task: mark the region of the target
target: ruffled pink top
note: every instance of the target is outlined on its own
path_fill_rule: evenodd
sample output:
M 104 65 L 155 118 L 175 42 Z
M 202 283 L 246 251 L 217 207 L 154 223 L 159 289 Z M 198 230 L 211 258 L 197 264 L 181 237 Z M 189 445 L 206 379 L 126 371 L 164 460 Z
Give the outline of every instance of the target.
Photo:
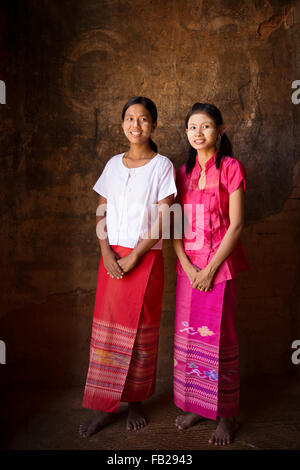
M 183 236 L 183 243 L 185 251 L 192 263 L 202 269 L 208 264 L 216 252 L 230 224 L 229 213 L 229 195 L 239 187 L 241 183 L 245 192 L 247 175 L 243 164 L 238 160 L 229 156 L 224 157 L 221 161 L 220 168 L 217 169 L 215 163 L 218 151 L 205 163 L 205 174 L 206 178 L 205 189 L 199 190 L 198 183 L 202 169 L 196 157 L 196 163 L 191 173 L 186 174 L 185 164 L 180 167 L 176 175 L 176 183 L 178 192 L 177 201 L 181 203 L 185 216 L 185 228 Z M 214 278 L 214 284 L 235 278 L 238 272 L 249 269 L 248 260 L 240 239 L 231 253 L 218 269 Z M 183 269 L 178 259 L 177 268 L 177 273 L 183 273 Z

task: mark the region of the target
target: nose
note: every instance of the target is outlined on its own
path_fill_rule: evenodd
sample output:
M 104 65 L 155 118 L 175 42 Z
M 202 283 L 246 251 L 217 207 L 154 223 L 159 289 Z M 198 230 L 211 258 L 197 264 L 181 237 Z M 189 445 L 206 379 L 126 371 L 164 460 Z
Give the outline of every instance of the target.
M 139 122 L 138 118 L 137 118 L 133 120 L 133 126 L 134 128 L 139 127 Z
M 196 130 L 196 134 L 197 136 L 202 135 L 203 135 L 203 131 L 202 127 L 198 127 Z

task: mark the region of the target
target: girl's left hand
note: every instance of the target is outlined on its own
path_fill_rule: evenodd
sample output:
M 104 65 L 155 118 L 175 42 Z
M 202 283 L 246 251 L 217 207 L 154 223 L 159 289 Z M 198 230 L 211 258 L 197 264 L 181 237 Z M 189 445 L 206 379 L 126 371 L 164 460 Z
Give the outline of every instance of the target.
M 126 273 L 133 269 L 136 265 L 138 261 L 138 257 L 132 251 L 130 254 L 122 258 L 118 258 L 117 262 L 123 271 L 125 273 Z
M 212 290 L 213 286 L 213 275 L 211 274 L 204 268 L 197 273 L 195 279 L 193 283 L 193 288 L 196 288 L 202 291 L 208 292 L 208 291 Z

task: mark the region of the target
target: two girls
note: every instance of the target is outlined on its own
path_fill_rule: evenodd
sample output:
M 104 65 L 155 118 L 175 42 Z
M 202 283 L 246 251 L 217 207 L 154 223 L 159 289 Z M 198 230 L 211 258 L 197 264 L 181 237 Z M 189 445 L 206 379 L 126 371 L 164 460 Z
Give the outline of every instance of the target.
M 135 97 L 126 104 L 122 113 L 122 127 L 130 145 L 129 151 L 115 156 L 109 160 L 94 187 L 99 194 L 99 206 L 106 205 L 106 212 L 97 217 L 97 223 L 106 223 L 108 238 L 100 237 L 101 254 L 94 313 L 89 365 L 83 405 L 100 411 L 96 419 L 80 427 L 80 434 L 86 438 L 113 420 L 121 401 L 129 402 L 127 429 L 139 429 L 147 423 L 140 403 L 154 393 L 158 337 L 163 289 L 162 226 L 163 208 L 171 205 L 176 194 L 173 165 L 167 158 L 157 153 L 157 149 L 150 137 L 157 123 L 157 112 L 153 101 L 143 97 Z M 187 162 L 178 170 L 176 182 L 178 191 L 177 202 L 181 204 L 187 220 L 188 232 L 194 235 L 193 239 L 187 238 L 185 230 L 182 239 L 174 239 L 174 248 L 178 257 L 175 332 L 174 389 L 175 404 L 188 413 L 176 419 L 178 429 L 188 428 L 203 418 L 221 419 L 209 442 L 223 445 L 231 442 L 235 429 L 239 395 L 238 348 L 235 327 L 236 290 L 235 277 L 239 271 L 248 268 L 248 262 L 239 238 L 243 227 L 243 197 L 246 181 L 246 173 L 242 164 L 231 156 L 231 145 L 225 133 L 220 111 L 213 105 L 196 103 L 186 117 L 186 131 L 190 147 Z M 151 226 L 148 216 L 153 204 L 158 204 L 158 217 Z M 153 235 L 153 227 L 158 234 L 159 242 Z M 185 205 L 192 209 L 185 213 Z

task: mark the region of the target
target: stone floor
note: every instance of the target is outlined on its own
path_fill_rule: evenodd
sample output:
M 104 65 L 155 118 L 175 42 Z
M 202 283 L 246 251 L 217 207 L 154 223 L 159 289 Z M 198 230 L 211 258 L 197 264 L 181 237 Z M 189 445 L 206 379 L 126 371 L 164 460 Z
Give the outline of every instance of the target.
M 197 450 L 210 449 L 227 450 L 236 449 L 247 450 L 270 449 L 300 449 L 300 379 L 295 376 L 282 376 L 278 375 L 241 379 L 241 410 L 239 416 L 240 428 L 232 445 L 220 448 L 209 445 L 207 441 L 215 426 L 213 421 L 206 420 L 185 431 L 179 431 L 173 424 L 179 410 L 172 404 L 172 392 L 169 387 L 158 384 L 156 395 L 146 403 L 146 409 L 150 424 L 142 430 L 129 432 L 125 432 L 126 408 L 122 405 L 119 420 L 87 440 L 80 438 L 77 431 L 79 424 L 90 419 L 95 412 L 81 407 L 82 388 L 75 388 L 52 390 L 2 391 L 0 404 L 1 422 L 1 449 L 47 450 L 92 450 L 96 449 L 109 450 L 141 449 L 170 450 Z

